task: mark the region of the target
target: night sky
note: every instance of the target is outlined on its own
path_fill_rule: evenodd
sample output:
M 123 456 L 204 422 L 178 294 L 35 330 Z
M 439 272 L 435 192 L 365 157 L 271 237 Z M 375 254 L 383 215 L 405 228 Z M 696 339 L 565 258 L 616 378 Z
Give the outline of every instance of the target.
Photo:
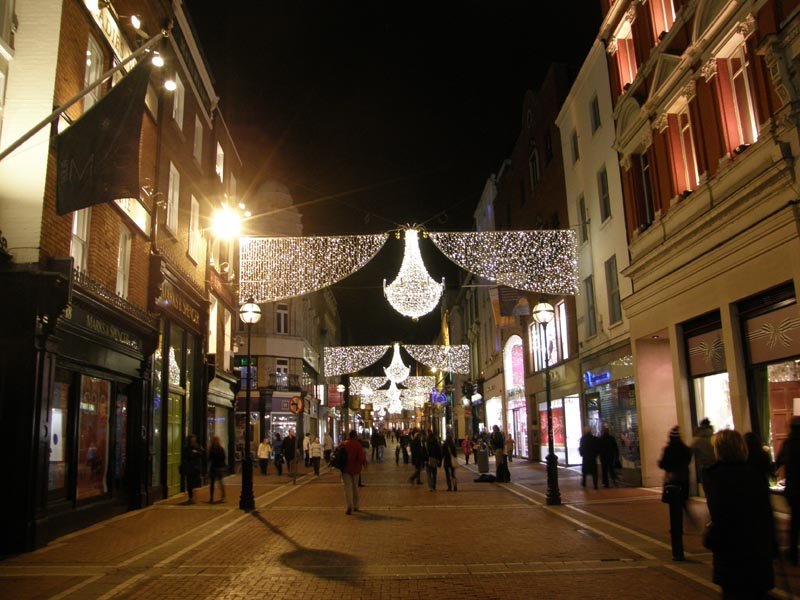
M 472 215 L 488 176 L 509 156 L 520 127 L 522 101 L 526 89 L 536 89 L 551 61 L 580 66 L 599 28 L 599 0 L 575 2 L 508 1 L 412 2 L 302 1 L 214 2 L 191 0 L 186 1 L 212 71 L 222 111 L 255 183 L 272 178 L 288 185 L 302 213 L 305 235 L 337 235 L 395 230 L 405 224 L 421 224 L 429 230 L 471 230 Z M 414 323 L 392 311 L 379 289 L 383 279 L 394 280 L 402 258 L 402 243 L 392 237 L 386 247 L 366 268 L 334 287 L 341 314 L 351 336 L 347 343 L 430 342 L 438 328 L 437 314 Z M 457 288 L 459 272 L 426 239 L 421 250 L 433 278 L 447 277 L 448 287 Z

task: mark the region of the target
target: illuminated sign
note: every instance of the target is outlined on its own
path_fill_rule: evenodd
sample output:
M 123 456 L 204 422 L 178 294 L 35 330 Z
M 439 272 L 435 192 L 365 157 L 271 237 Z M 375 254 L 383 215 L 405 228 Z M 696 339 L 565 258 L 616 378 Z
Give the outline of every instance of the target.
M 584 374 L 584 380 L 588 388 L 589 387 L 594 387 L 611 381 L 611 372 L 607 370 L 605 371 L 601 371 L 596 373 L 591 371 L 586 371 Z

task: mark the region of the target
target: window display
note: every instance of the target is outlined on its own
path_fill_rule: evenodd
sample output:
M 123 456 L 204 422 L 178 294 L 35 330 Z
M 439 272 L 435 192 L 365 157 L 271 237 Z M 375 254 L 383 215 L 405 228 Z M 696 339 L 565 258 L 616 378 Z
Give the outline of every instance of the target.
M 49 465 L 48 488 L 50 492 L 59 491 L 63 494 L 66 484 L 69 463 L 68 459 L 69 451 L 67 444 L 68 403 L 70 387 L 69 383 L 59 381 L 54 385 L 52 406 L 50 413 L 49 441 L 50 445 Z M 59 374 L 56 379 L 67 377 Z
M 106 476 L 108 465 L 108 439 L 110 382 L 102 379 L 81 375 L 79 414 L 78 466 L 76 498 L 81 499 L 103 494 L 108 491 Z
M 702 419 L 707 418 L 716 431 L 724 429 L 734 429 L 734 425 L 729 390 L 729 377 L 727 372 L 701 377 L 693 378 L 693 384 L 696 418 L 695 426 L 699 424 Z

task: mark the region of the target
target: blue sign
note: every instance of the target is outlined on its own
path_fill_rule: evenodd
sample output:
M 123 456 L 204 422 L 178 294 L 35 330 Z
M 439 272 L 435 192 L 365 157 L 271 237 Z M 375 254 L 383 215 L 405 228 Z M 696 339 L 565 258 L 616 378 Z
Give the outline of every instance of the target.
M 446 393 L 433 389 L 431 395 L 431 401 L 433 404 L 440 405 L 448 404 L 449 401 Z
M 584 380 L 587 387 L 594 387 L 611 381 L 611 375 L 610 371 L 606 370 L 595 373 L 587 370 L 584 374 Z

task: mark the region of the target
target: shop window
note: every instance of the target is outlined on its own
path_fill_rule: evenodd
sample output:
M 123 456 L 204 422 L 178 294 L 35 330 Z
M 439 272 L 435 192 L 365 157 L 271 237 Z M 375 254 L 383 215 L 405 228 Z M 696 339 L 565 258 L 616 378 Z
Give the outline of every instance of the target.
M 222 144 L 217 143 L 216 157 L 215 164 L 215 171 L 218 177 L 220 182 L 224 182 L 224 156 L 225 154 L 221 145 Z
M 688 190 L 693 190 L 697 187 L 699 180 L 691 121 L 688 103 L 686 103 L 675 114 L 668 114 L 669 138 L 673 154 L 676 189 L 678 193 Z
M 605 262 L 605 269 L 607 292 L 609 315 L 609 321 L 611 324 L 616 323 L 622 320 L 622 315 L 616 256 L 614 255 Z
M 70 255 L 73 259 L 74 263 L 74 267 L 80 271 L 86 271 L 87 267 L 88 257 L 89 226 L 90 220 L 90 208 L 84 208 L 73 213 L 73 217 L 71 234 Z
M 89 35 L 86 53 L 86 66 L 84 76 L 84 88 L 88 87 L 97 81 L 104 71 L 104 56 L 100 45 L 93 36 Z M 99 85 L 83 97 L 83 111 L 85 112 L 97 103 L 102 95 L 102 91 L 103 85 Z
M 530 186 L 532 191 L 541 179 L 541 174 L 539 160 L 538 149 L 534 146 L 529 156 L 529 168 Z
M 278 303 L 276 307 L 276 333 L 283 334 L 289 334 L 289 305 L 285 303 Z
M 130 265 L 132 236 L 130 231 L 123 225 L 121 225 L 118 247 L 116 286 L 116 294 L 124 298 L 128 297 L 130 273 Z
M 188 240 L 188 254 L 191 259 L 198 263 L 202 242 L 202 237 L 200 227 L 200 208 L 198 200 L 192 194 L 191 201 Z
M 159 339 L 158 345 L 153 355 L 153 384 L 152 407 L 152 429 L 150 437 L 150 453 L 152 457 L 150 486 L 157 486 L 161 484 L 162 470 L 161 466 L 162 460 L 162 448 L 163 432 L 162 428 L 163 410 L 163 357 L 162 353 L 163 339 L 163 334 Z
M 115 443 L 114 448 L 114 490 L 124 493 L 126 486 L 127 462 L 127 434 L 128 412 L 128 397 L 122 385 L 118 385 L 118 392 L 116 396 L 114 436 Z
M 68 371 L 59 370 L 56 374 L 56 378 L 53 388 L 53 394 L 49 420 L 49 453 L 48 476 L 48 491 L 51 497 L 65 497 L 70 463 L 69 459 L 71 450 L 69 443 L 68 430 L 69 413 L 68 409 L 72 377 Z
M 565 465 L 567 461 L 566 448 L 566 435 L 564 401 L 560 399 L 551 399 L 551 406 L 553 430 L 553 436 L 554 452 L 558 458 L 558 462 Z M 544 460 L 545 456 L 548 452 L 549 444 L 549 437 L 550 433 L 548 429 L 547 406 L 547 402 L 539 402 L 538 406 L 540 429 L 540 450 L 541 454 L 540 459 Z
M 692 378 L 693 396 L 696 419 L 695 426 L 699 424 L 704 418 L 708 419 L 715 430 L 728 429 L 734 429 L 729 387 L 729 376 L 727 372 L 726 372 Z
M 214 295 L 210 295 L 209 321 L 208 336 L 208 353 L 215 355 L 217 354 L 217 348 L 218 344 L 217 339 L 218 317 L 218 311 L 219 301 Z
M 590 103 L 590 114 L 591 130 L 593 134 L 600 128 L 601 124 L 601 119 L 599 103 L 598 97 L 595 93 Z
M 222 366 L 225 371 L 230 371 L 231 367 L 232 345 L 232 323 L 233 319 L 232 314 L 229 310 L 225 309 L 224 314 L 223 330 L 224 332 L 224 362 Z
M 107 481 L 107 474 L 109 458 L 108 448 L 109 436 L 109 400 L 111 389 L 110 381 L 82 375 L 80 393 L 78 425 L 78 454 L 76 498 L 81 499 L 102 495 L 108 492 Z
M 597 176 L 598 186 L 598 194 L 600 209 L 601 222 L 605 221 L 611 217 L 610 194 L 608 181 L 607 170 L 604 165 Z
M 183 383 L 183 375 L 185 360 L 184 353 L 185 347 L 185 343 L 182 329 L 173 324 L 170 329 L 170 344 L 168 358 L 168 382 L 171 387 L 182 387 Z
M 198 116 L 195 114 L 195 123 L 193 147 L 193 155 L 198 165 L 202 167 L 203 136 L 204 132 L 203 126 Z
M 633 36 L 630 23 L 626 20 L 618 31 L 615 37 L 617 45 L 616 50 L 616 57 L 620 80 L 620 85 L 623 90 L 635 79 L 638 69 L 635 53 Z
M 723 118 L 727 127 L 730 147 L 731 151 L 743 145 L 753 144 L 758 138 L 758 132 L 753 97 L 750 80 L 750 62 L 744 39 L 738 33 L 721 53 L 717 61 L 717 73 L 719 80 L 720 101 L 722 105 Z
M 173 105 L 172 116 L 179 129 L 183 129 L 185 94 L 185 87 L 178 73 L 176 73 L 174 79 L 176 86 L 175 90 L 172 92 L 173 100 Z
M 595 295 L 593 277 L 591 275 L 584 279 L 584 290 L 586 302 L 586 317 L 587 337 L 591 337 L 597 334 L 597 326 L 595 300 Z
M 170 162 L 166 214 L 166 227 L 174 236 L 177 232 L 178 228 L 179 197 L 180 193 L 180 173 L 172 162 Z
M 674 23 L 675 17 L 675 12 L 672 0 L 649 0 L 651 16 L 655 39 L 659 39 L 663 34 L 671 29 Z
M 577 130 L 573 129 L 571 137 L 572 163 L 574 164 L 579 160 L 580 156 L 579 144 Z
M 587 242 L 589 238 L 588 223 L 588 217 L 585 199 L 582 193 L 578 201 L 578 209 L 580 241 L 581 244 Z

